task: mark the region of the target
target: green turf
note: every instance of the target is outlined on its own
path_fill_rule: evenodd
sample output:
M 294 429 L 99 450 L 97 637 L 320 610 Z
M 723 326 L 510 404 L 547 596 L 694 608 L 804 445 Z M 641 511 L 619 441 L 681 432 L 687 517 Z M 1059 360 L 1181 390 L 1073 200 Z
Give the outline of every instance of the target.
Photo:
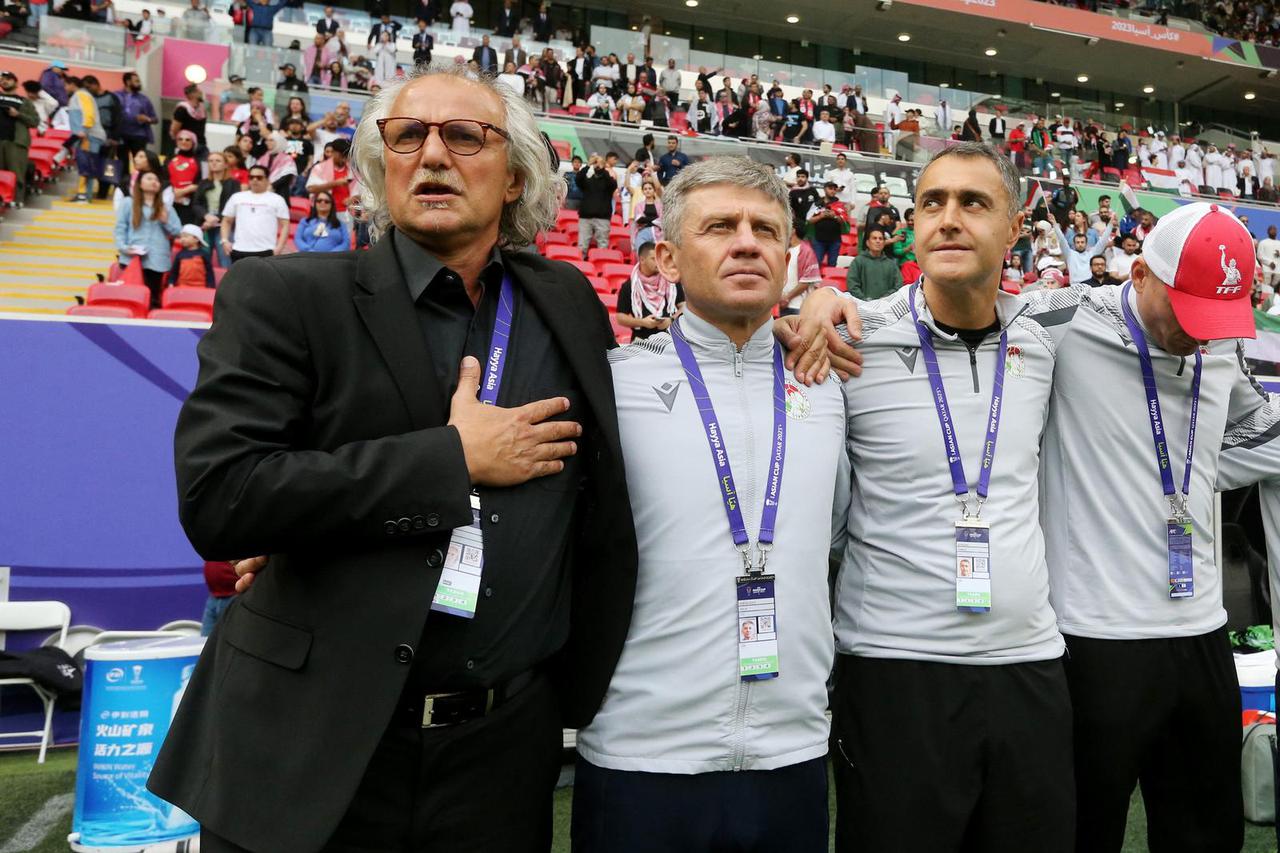
M 0 848 L 50 797 L 74 790 L 76 755 L 75 749 L 51 750 L 45 765 L 36 765 L 34 753 L 22 752 L 0 753 Z M 568 853 L 571 789 L 561 789 L 555 793 L 554 808 L 555 842 L 553 846 L 554 853 Z M 1140 798 L 1135 792 L 1124 849 L 1125 853 L 1141 853 L 1146 850 L 1145 835 L 1145 816 Z M 1244 853 L 1272 853 L 1276 851 L 1274 829 L 1269 826 L 1256 826 L 1246 823 Z M 65 853 L 68 849 L 65 839 L 71 828 L 71 815 L 67 814 L 30 853 Z M 831 804 L 834 812 L 834 791 Z
M 0 752 L 0 847 L 4 847 L 9 840 L 41 807 L 52 796 L 74 791 L 77 753 L 73 747 L 49 750 L 44 766 L 37 764 L 35 752 Z M 64 853 L 69 849 L 66 840 L 71 828 L 71 815 L 69 811 L 54 827 L 39 845 L 30 849 L 32 853 Z

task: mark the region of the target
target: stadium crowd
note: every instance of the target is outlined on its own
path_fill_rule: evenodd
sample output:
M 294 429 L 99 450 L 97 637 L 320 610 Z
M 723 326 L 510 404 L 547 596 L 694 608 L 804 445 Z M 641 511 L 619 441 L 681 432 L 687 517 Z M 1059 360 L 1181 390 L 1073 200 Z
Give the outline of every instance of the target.
M 1157 0 L 1104 0 L 1103 5 L 1125 9 L 1133 9 L 1155 16 L 1158 24 L 1167 26 L 1170 16 L 1198 21 L 1211 31 L 1227 38 L 1269 46 L 1280 45 L 1280 7 L 1275 3 L 1262 0 Z M 1099 10 L 1100 0 L 1043 0 L 1051 4 L 1077 7 L 1095 12 Z
M 835 167 L 818 177 L 800 168 L 800 155 L 790 154 L 785 169 L 795 224 L 782 311 L 797 312 L 806 293 L 845 264 L 847 290 L 872 299 L 920 276 L 913 249 L 913 211 L 891 202 L 884 186 L 859 197 L 842 148 L 922 161 L 931 150 L 922 137 L 991 142 L 1025 174 L 1062 183 L 1010 255 L 1005 277 L 1010 290 L 1123 279 L 1154 221 L 1117 192 L 1126 210 L 1077 210 L 1072 180 L 1140 183 L 1158 173 L 1168 189 L 1276 203 L 1274 155 L 1262 148 L 1217 147 L 1152 129 L 1110 131 L 1096 123 L 1057 115 L 1012 119 L 1000 105 L 992 116 L 957 115 L 944 100 L 928 116 L 892 97 L 877 116 L 859 84 L 805 89 L 789 100 L 776 80 L 737 79 L 701 66 L 691 89 L 684 89 L 676 60 L 600 53 L 584 43 L 562 64 L 551 50 L 530 54 L 521 43 L 520 24 L 548 36 L 545 3 L 536 21 L 517 21 L 507 2 L 495 33 L 512 41 L 500 52 L 486 34 L 465 63 L 473 73 L 493 75 L 540 111 L 557 106 L 598 121 L 670 131 L 660 152 L 652 132 L 630 159 L 614 151 L 574 157 L 564 172 L 567 209 L 579 211 L 577 242 L 581 255 L 609 246 L 610 223 L 619 217 L 630 235 L 627 257 L 640 267 L 661 235 L 661 190 L 690 160 L 680 147 L 682 135 L 709 135 L 807 145 L 838 153 Z M 53 129 L 68 133 L 67 152 L 81 177 L 74 200 L 113 197 L 117 208 L 116 241 L 121 267 L 137 264 L 157 306 L 164 283 L 214 283 L 217 271 L 244 257 L 294 251 L 331 251 L 368 244 L 368 231 L 358 217 L 359 186 L 346 158 L 356 123 L 346 102 L 316 117 L 307 108 L 309 87 L 370 91 L 407 73 L 394 52 L 403 26 L 379 6 L 362 55 L 352 50 L 333 8 L 327 6 L 299 66 L 282 64 L 273 98 L 234 73 L 215 103 L 207 103 L 202 87 L 191 83 L 168 121 L 162 120 L 135 73 L 125 73 L 121 90 L 108 91 L 92 76 L 74 77 L 60 60 L 20 86 L 12 74 L 0 75 L 0 104 L 20 115 L 0 117 L 0 167 L 18 174 L 17 204 L 24 199 L 28 169 L 23 139 Z M 231 13 L 246 42 L 269 44 L 275 4 L 237 0 Z M 640 277 L 618 299 L 619 322 L 639 335 L 647 309 L 676 304 L 670 284 L 631 305 Z M 447 11 L 429 2 L 419 9 L 411 39 L 414 63 L 430 63 L 435 40 L 427 27 Z M 229 107 L 237 142 L 223 150 L 209 150 L 205 136 L 208 119 Z M 193 0 L 179 23 L 188 29 L 208 25 L 208 8 Z M 448 10 L 457 26 L 469 26 L 464 2 Z M 113 22 L 109 0 L 88 14 Z M 56 8 L 54 14 L 82 15 L 70 2 Z M 170 157 L 158 156 L 163 136 L 173 145 Z M 177 255 L 163 250 L 168 241 L 177 241 Z M 125 22 L 141 38 L 150 31 Z

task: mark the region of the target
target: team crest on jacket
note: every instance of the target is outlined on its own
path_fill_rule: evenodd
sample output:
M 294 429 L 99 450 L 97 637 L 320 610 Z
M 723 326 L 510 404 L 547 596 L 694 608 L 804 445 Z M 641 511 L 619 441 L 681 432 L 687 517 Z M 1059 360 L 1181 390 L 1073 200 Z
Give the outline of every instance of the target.
M 1005 369 L 1007 374 L 1020 377 L 1025 375 L 1025 358 L 1020 347 L 1015 345 L 1009 345 L 1006 350 L 1006 362 Z
M 807 396 L 801 388 L 793 383 L 787 382 L 785 386 L 786 416 L 794 420 L 802 420 L 807 419 L 811 412 L 811 404 Z

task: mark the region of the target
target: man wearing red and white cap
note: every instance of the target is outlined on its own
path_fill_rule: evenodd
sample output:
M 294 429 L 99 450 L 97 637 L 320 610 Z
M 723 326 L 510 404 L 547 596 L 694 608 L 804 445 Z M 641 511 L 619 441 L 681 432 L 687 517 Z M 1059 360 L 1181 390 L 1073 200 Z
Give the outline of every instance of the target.
M 1043 444 L 1041 475 L 1042 517 L 1054 610 L 1068 649 L 1066 669 L 1074 707 L 1078 852 L 1121 851 L 1131 793 L 1141 783 L 1151 849 L 1165 851 L 1238 851 L 1244 838 L 1240 778 L 1240 703 L 1214 546 L 1214 495 L 1223 448 L 1242 448 L 1256 468 L 1280 475 L 1280 441 L 1275 441 L 1280 411 L 1246 372 L 1237 339 L 1255 335 L 1249 295 L 1255 264 L 1251 238 L 1239 220 L 1218 205 L 1194 202 L 1160 219 L 1124 285 L 1047 293 L 1039 302 L 1059 300 L 1063 323 L 1053 324 L 1042 305 L 1032 307 L 1057 343 L 1055 382 Z

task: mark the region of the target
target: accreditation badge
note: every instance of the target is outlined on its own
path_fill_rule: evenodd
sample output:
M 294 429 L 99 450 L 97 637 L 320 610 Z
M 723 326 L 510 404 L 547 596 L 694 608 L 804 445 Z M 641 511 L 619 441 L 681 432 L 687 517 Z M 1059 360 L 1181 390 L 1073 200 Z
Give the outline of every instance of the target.
M 430 609 L 468 619 L 474 618 L 478 601 L 484 552 L 482 532 L 480 522 L 480 502 L 478 494 L 471 494 L 472 522 L 469 526 L 454 528 L 448 545 L 441 575 Z
M 992 604 L 991 583 L 990 525 L 978 519 L 967 518 L 955 523 L 955 536 L 956 606 L 959 610 L 976 613 L 990 612 Z
M 1191 598 L 1194 594 L 1193 561 L 1192 551 L 1193 541 L 1193 526 L 1191 520 L 1180 517 L 1174 517 L 1167 520 L 1168 567 L 1169 575 L 1169 595 L 1170 599 Z
M 778 654 L 775 589 L 775 574 L 751 574 L 736 577 L 737 603 L 737 617 L 735 628 L 737 639 L 740 677 L 744 681 L 773 679 L 780 674 Z

